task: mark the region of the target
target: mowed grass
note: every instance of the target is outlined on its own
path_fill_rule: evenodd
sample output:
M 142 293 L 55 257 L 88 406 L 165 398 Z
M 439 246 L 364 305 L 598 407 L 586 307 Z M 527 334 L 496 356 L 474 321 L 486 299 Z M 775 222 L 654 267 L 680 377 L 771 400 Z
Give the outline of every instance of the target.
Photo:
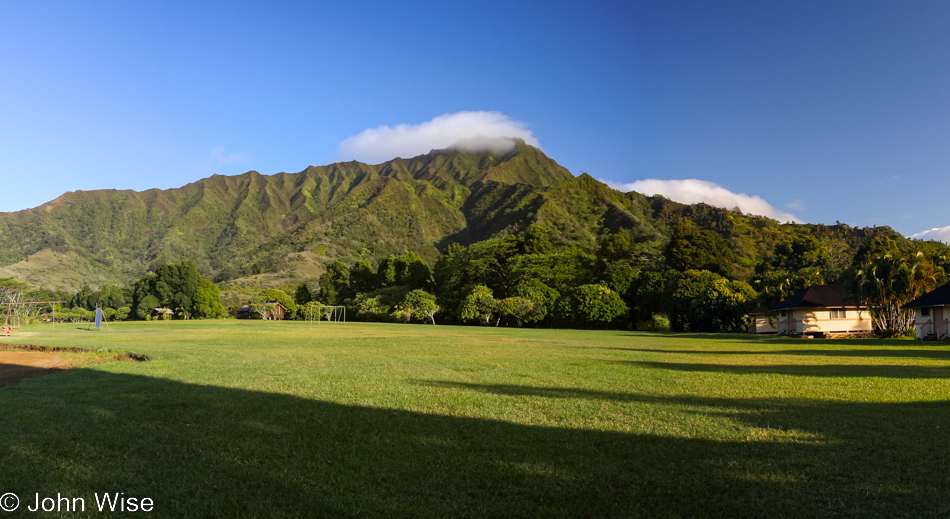
M 372 324 L 232 321 L 119 323 L 97 332 L 69 325 L 27 327 L 1 343 L 24 343 L 148 354 L 152 361 L 98 363 L 0 389 L 0 494 L 12 491 L 31 504 L 35 494 L 84 497 L 89 508 L 95 493 L 114 492 L 155 501 L 154 516 L 169 517 L 519 517 L 950 517 L 950 346 L 881 340 L 809 340 L 763 337 Z

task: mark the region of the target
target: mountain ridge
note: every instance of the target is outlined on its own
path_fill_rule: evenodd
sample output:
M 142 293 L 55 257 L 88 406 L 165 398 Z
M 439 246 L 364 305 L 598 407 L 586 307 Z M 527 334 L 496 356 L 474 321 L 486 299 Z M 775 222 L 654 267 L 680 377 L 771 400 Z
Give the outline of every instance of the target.
M 668 241 L 676 222 L 687 218 L 698 228 L 720 233 L 737 257 L 736 277 L 748 279 L 755 264 L 769 253 L 771 245 L 790 232 L 820 232 L 853 245 L 878 235 L 900 236 L 885 227 L 863 234 L 846 226 L 788 224 L 701 204 L 680 204 L 662 197 L 616 191 L 585 173 L 577 177 L 536 148 L 517 140 L 513 149 L 502 154 L 445 149 L 408 159 L 398 158 L 376 165 L 353 161 L 308 167 L 299 172 L 265 175 L 253 170 L 237 175 L 214 175 L 176 188 L 139 191 L 110 189 L 68 192 L 41 206 L 0 215 L 0 277 L 14 277 L 33 286 L 74 290 L 81 284 L 128 283 L 168 261 L 194 260 L 202 274 L 219 282 L 266 276 L 288 280 L 314 279 L 331 260 L 379 259 L 412 250 L 433 264 L 443 249 L 453 242 L 464 244 L 521 232 L 536 223 L 546 230 L 553 242 L 594 252 L 601 234 L 627 228 L 642 240 Z
M 488 182 L 525 182 L 544 188 L 572 177 L 571 173 L 536 149 L 519 141 L 514 150 L 503 155 L 440 150 L 409 159 L 396 159 L 375 165 L 353 161 L 322 166 L 310 166 L 299 172 L 265 175 L 253 170 L 237 175 L 215 175 L 175 188 L 138 191 L 110 189 L 68 192 L 38 207 L 0 214 L 0 268 L 31 284 L 43 284 L 24 264 L 33 256 L 46 250 L 60 255 L 62 263 L 76 263 L 76 277 L 98 278 L 91 270 L 99 269 L 110 282 L 127 282 L 163 262 L 190 259 L 220 280 L 272 270 L 268 263 L 280 260 L 274 256 L 311 252 L 319 256 L 346 257 L 346 251 L 369 249 L 364 255 L 383 256 L 413 248 L 432 260 L 438 254 L 435 244 L 447 235 L 461 232 L 468 224 L 461 210 L 477 184 Z M 351 235 L 342 243 L 329 237 L 331 231 Z M 56 283 L 50 285 L 74 288 L 75 281 Z M 368 237 L 368 246 L 358 242 Z

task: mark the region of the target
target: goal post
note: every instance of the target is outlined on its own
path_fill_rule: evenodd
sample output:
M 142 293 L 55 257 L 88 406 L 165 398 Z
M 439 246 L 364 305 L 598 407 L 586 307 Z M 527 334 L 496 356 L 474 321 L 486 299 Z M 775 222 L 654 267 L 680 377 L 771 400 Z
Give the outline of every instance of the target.
M 315 318 L 318 324 L 323 320 L 331 322 L 345 322 L 346 318 L 346 307 L 341 305 L 309 305 L 308 308 L 310 320 L 311 324 L 312 324 Z

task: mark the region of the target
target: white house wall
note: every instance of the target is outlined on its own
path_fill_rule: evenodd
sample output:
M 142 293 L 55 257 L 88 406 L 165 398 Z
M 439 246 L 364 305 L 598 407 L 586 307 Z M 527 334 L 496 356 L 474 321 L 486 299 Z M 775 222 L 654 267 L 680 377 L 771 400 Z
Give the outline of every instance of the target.
M 872 330 L 873 326 L 869 311 L 853 309 L 846 309 L 845 317 L 832 319 L 830 309 L 794 309 L 789 312 L 794 320 L 794 327 L 792 333 L 800 334 L 856 332 L 868 332 Z

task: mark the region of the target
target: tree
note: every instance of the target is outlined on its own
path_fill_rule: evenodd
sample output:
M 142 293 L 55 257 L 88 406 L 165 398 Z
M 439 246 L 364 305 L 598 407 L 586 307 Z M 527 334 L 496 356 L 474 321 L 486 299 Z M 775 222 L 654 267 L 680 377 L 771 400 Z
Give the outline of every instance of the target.
M 647 328 L 652 328 L 655 315 L 663 311 L 663 303 L 664 295 L 667 291 L 667 287 L 678 279 L 679 273 L 673 270 L 665 270 L 661 271 L 647 271 L 640 274 L 632 283 L 627 293 L 633 324 L 640 330 L 639 323 L 648 323 Z
M 559 304 L 559 312 L 564 321 L 571 324 L 581 326 L 603 326 L 615 320 L 628 312 L 628 307 L 617 293 L 604 285 L 598 284 L 586 284 L 575 288 L 569 291 Z
M 524 322 L 539 320 L 535 302 L 527 298 L 515 296 L 498 301 L 498 310 L 502 316 L 508 316 L 514 318 L 519 329 Z
M 716 232 L 705 230 L 694 230 L 689 220 L 682 220 L 675 228 L 670 242 L 665 250 L 668 266 L 680 271 L 693 270 L 705 270 L 722 275 L 726 275 L 730 273 L 733 254 L 723 239 Z
M 932 290 L 937 286 L 942 274 L 928 258 L 921 251 L 902 251 L 896 241 L 886 238 L 874 238 L 856 254 L 851 272 L 850 287 L 854 289 L 861 303 L 868 306 L 876 329 L 884 336 L 899 336 L 908 332 L 913 325 L 914 316 L 913 311 L 900 309 L 902 305 Z
M 72 307 L 81 307 L 88 310 L 96 308 L 96 298 L 95 294 L 88 285 L 84 283 L 80 289 L 68 303 Z
M 89 321 L 92 316 L 91 311 L 88 310 L 80 306 L 76 306 L 69 311 L 75 316 L 76 320 L 80 322 L 85 321 Z
M 516 285 L 513 291 L 515 297 L 527 299 L 532 302 L 532 309 L 530 313 L 524 315 L 522 320 L 525 322 L 540 322 L 545 320 L 549 315 L 553 314 L 556 303 L 561 298 L 561 293 L 557 290 L 550 287 L 538 280 L 525 280 Z
M 336 260 L 328 265 L 325 272 L 320 276 L 319 281 L 320 289 L 319 298 L 323 301 L 330 305 L 337 305 L 342 304 L 343 300 L 351 298 L 352 296 L 350 288 L 350 270 L 345 264 L 338 260 Z
M 396 286 L 405 286 L 415 289 L 432 290 L 433 282 L 431 271 L 427 262 L 414 252 L 408 252 L 399 256 L 391 255 L 380 263 L 377 273 L 377 285 L 382 288 Z
M 351 291 L 355 294 L 363 294 L 372 292 L 379 288 L 376 282 L 376 272 L 367 260 L 359 260 L 350 269 L 350 279 Z
M 194 297 L 201 282 L 201 277 L 195 264 L 192 261 L 186 260 L 178 264 L 176 274 L 168 283 L 172 291 L 169 306 L 184 318 L 187 319 L 191 317 L 194 312 Z M 162 279 L 162 269 L 159 270 L 159 279 Z M 176 265 L 171 265 L 172 269 L 175 269 Z
M 678 279 L 669 285 L 664 300 L 664 306 L 669 316 L 671 328 L 675 331 L 710 332 L 745 332 L 745 317 L 755 300 L 757 294 L 752 287 L 741 281 L 729 280 L 717 274 L 707 271 L 688 270 L 680 275 Z
M 193 262 L 186 260 L 179 264 L 165 263 L 158 268 L 157 272 L 144 275 L 134 285 L 131 291 L 133 307 L 138 318 L 143 319 L 147 316 L 147 309 L 161 307 L 171 308 L 179 317 L 187 319 L 195 314 L 207 316 L 215 316 L 223 314 L 223 307 L 220 308 L 220 294 L 210 281 L 200 276 L 197 267 Z M 124 302 L 124 295 L 117 289 L 110 289 L 106 297 L 111 301 L 119 301 L 119 295 Z M 196 304 L 203 305 L 203 309 L 195 311 Z M 143 305 L 147 297 L 153 298 Z M 199 287 L 203 288 L 199 296 Z M 199 302 L 194 301 L 197 295 Z
M 354 303 L 355 312 L 358 319 L 366 321 L 384 321 L 396 303 L 390 296 L 384 294 L 380 294 L 373 296 L 366 294 L 359 294 Z
M 756 267 L 752 285 L 762 294 L 765 303 L 774 304 L 810 286 L 826 283 L 825 269 L 830 260 L 823 244 L 813 236 L 792 236 L 775 246 L 769 258 L 759 263 Z
M 618 261 L 607 264 L 600 276 L 601 282 L 613 290 L 621 294 L 626 294 L 631 286 L 637 278 L 637 273 L 630 265 L 625 262 Z
M 9 322 L 12 311 L 16 304 L 22 302 L 23 295 L 25 291 L 26 285 L 11 278 L 0 278 L 0 303 L 7 308 L 4 317 L 6 326 L 12 324 Z
M 207 318 L 215 318 L 224 316 L 226 312 L 220 301 L 220 289 L 208 279 L 201 278 L 197 289 L 193 298 L 193 306 L 195 314 Z
M 142 299 L 136 307 L 136 316 L 140 319 L 146 319 L 150 315 L 150 311 L 155 308 L 158 308 L 160 304 L 159 300 L 154 295 L 149 294 L 142 298 Z
M 294 300 L 297 305 L 302 306 L 312 301 L 313 297 L 306 283 L 300 283 L 295 289 L 294 296 Z
M 640 299 L 632 295 L 631 291 L 645 273 L 658 271 L 663 268 L 663 244 L 658 241 L 635 242 L 631 237 L 631 233 L 623 228 L 616 233 L 602 235 L 599 239 L 599 248 L 597 256 L 598 281 L 620 294 L 630 309 L 643 305 Z M 651 317 L 659 306 L 652 306 L 648 312 Z M 638 321 L 634 316 L 634 322 Z
M 253 312 L 256 315 L 258 315 L 260 319 L 266 319 L 269 312 L 270 308 L 266 303 L 262 302 L 252 302 L 248 305 L 252 313 Z
M 594 282 L 595 258 L 577 249 L 570 249 L 547 254 L 530 254 L 513 256 L 508 260 L 509 272 L 509 279 L 512 286 L 528 280 L 538 280 L 559 291 L 563 291 L 569 288 Z M 512 293 L 509 287 L 504 294 Z
M 131 308 L 127 306 L 123 306 L 116 309 L 115 319 L 121 321 L 126 320 L 131 312 Z
M 517 255 L 517 244 L 511 237 L 504 239 L 494 239 L 477 242 L 468 247 L 464 247 L 457 244 L 450 245 L 436 266 L 437 284 L 442 290 L 460 291 L 459 298 L 463 297 L 469 287 L 476 285 L 484 285 L 497 294 L 507 295 L 513 283 L 510 268 L 509 259 Z
M 519 252 L 522 254 L 546 254 L 552 252 L 553 249 L 548 232 L 539 224 L 532 224 L 527 228 L 519 245 Z
M 497 300 L 493 297 L 493 293 L 491 289 L 483 285 L 477 285 L 472 288 L 468 294 L 463 300 L 458 311 L 460 319 L 465 320 L 477 320 L 483 325 L 487 326 L 490 322 L 497 309 Z
M 434 326 L 435 324 L 434 315 L 441 309 L 436 303 L 436 297 L 433 295 L 420 289 L 416 289 L 407 294 L 402 303 L 402 307 L 409 313 L 410 317 L 414 317 L 418 319 L 428 318 Z
M 93 307 L 88 309 L 93 310 L 97 305 L 103 308 L 118 308 L 126 305 L 126 300 L 122 290 L 117 285 L 111 284 L 107 284 L 100 287 L 100 288 L 95 294 L 95 301 L 93 301 Z

